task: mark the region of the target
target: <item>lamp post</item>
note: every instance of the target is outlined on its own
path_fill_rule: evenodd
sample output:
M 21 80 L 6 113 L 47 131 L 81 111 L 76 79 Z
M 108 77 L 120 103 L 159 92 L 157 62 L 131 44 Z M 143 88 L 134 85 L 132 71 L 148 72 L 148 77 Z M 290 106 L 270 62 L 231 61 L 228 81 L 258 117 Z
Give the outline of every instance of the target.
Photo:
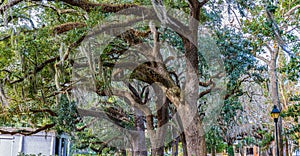
M 271 112 L 271 116 L 274 120 L 275 124 L 275 134 L 276 140 L 277 150 L 277 154 L 275 155 L 279 156 L 279 152 L 278 139 L 277 127 L 278 119 L 280 114 L 280 110 L 278 109 L 276 105 L 274 105 L 273 110 Z

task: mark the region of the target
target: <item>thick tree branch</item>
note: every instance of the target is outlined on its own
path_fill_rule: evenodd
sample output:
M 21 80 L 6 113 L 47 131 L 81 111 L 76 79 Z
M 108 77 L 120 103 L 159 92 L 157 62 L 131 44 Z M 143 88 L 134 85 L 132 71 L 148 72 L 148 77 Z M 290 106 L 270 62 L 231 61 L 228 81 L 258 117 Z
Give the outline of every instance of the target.
M 53 123 L 51 124 L 47 124 L 37 129 L 33 130 L 19 129 L 21 130 L 7 131 L 9 130 L 0 129 L 0 133 L 3 134 L 11 134 L 9 135 L 21 134 L 27 136 L 35 134 L 42 131 L 47 130 L 55 126 L 57 124 Z
M 93 117 L 102 118 L 109 120 L 109 119 L 104 111 L 94 110 L 89 110 L 85 109 L 77 108 L 77 110 L 80 116 L 84 117 L 85 116 L 89 116 Z
M 138 6 L 140 7 L 136 7 L 128 9 L 123 10 L 119 12 L 118 13 L 118 14 L 125 15 L 135 15 L 135 16 L 144 18 L 144 20 L 153 20 L 153 24 L 154 24 L 159 21 L 159 25 L 154 25 L 159 27 L 163 24 L 165 24 L 163 25 L 172 29 L 177 33 L 187 37 L 192 33 L 189 28 L 188 26 L 187 26 L 179 20 L 177 19 L 176 15 L 171 16 L 173 15 L 168 14 L 167 10 L 163 9 L 157 10 L 160 6 L 156 6 L 156 8 L 150 8 L 142 7 Z M 163 15 L 163 16 L 161 15 L 162 13 Z
M 98 154 L 102 152 L 103 149 L 109 146 L 108 144 L 112 141 L 115 141 L 117 139 L 122 139 L 124 138 L 120 137 L 116 136 L 118 137 L 113 137 L 110 139 L 104 142 L 100 141 L 95 141 L 89 142 L 93 145 L 97 144 L 102 146 L 97 149 L 96 147 L 90 146 L 90 147 L 94 152 L 98 153 Z
M 131 26 L 142 21 L 149 19 L 152 19 L 148 16 L 144 16 L 146 17 L 137 18 L 130 20 L 125 21 L 127 22 L 118 23 L 114 23 L 107 25 L 101 26 L 98 28 L 97 28 L 86 36 L 87 38 L 94 37 L 96 35 L 104 33 L 114 36 L 116 36 L 121 34 L 125 31 L 126 27 Z
M 189 37 L 192 32 L 190 30 L 187 26 L 180 21 L 176 19 L 176 17 L 171 16 L 167 14 L 165 20 L 161 21 L 155 13 L 154 9 L 152 8 L 139 7 L 136 7 L 118 12 L 118 14 L 123 15 L 133 15 L 138 16 L 138 17 L 122 23 L 114 23 L 107 25 L 102 26 L 98 28 L 91 33 L 86 36 L 89 37 L 102 33 L 106 33 L 114 36 L 118 35 L 124 31 L 127 26 L 131 26 L 139 22 L 147 20 L 151 20 L 155 21 L 153 23 L 157 22 L 157 21 L 162 23 L 165 22 L 166 26 L 169 27 L 179 34 L 183 35 L 184 36 Z
M 270 61 L 267 59 L 261 56 L 256 56 L 256 58 L 257 58 L 264 62 L 268 65 Z
M 114 90 L 112 91 L 113 95 L 126 99 L 124 100 L 128 102 L 127 103 L 133 107 L 135 107 L 141 110 L 146 116 L 152 114 L 150 108 L 147 107 L 149 106 L 143 105 L 142 105 L 135 100 L 134 95 L 133 95 L 129 92 L 121 90 L 116 89 L 112 89 Z
M 9 104 L 7 100 L 7 98 L 4 91 L 2 84 L 0 84 L 0 101 L 2 105 L 2 108 L 4 106 L 8 106 Z
M 118 5 L 106 4 L 102 4 L 90 2 L 86 0 L 63 0 L 61 1 L 70 5 L 79 7 L 88 12 L 97 7 L 100 7 L 102 12 L 105 13 L 115 13 L 124 9 L 132 8 L 138 6 L 134 4 L 122 4 Z M 13 0 L 8 3 L 0 7 L 0 13 L 2 13 L 7 10 L 7 9 L 25 0 Z M 41 0 L 39 0 L 29 0 L 29 2 L 37 2 Z M 55 1 L 53 0 L 48 0 L 51 1 Z M 53 7 L 50 8 L 54 9 Z
M 125 41 L 130 44 L 128 45 L 131 46 L 136 45 L 142 43 L 143 40 L 140 38 L 144 38 L 148 36 L 151 32 L 150 30 L 144 31 L 146 32 L 139 31 L 132 29 L 130 29 L 124 32 L 119 35 L 116 36 L 116 37 Z
M 281 36 L 280 30 L 278 26 L 276 21 L 275 21 L 272 13 L 267 9 L 266 10 L 267 16 L 269 20 L 272 24 L 272 31 L 273 29 L 274 36 L 277 42 L 283 51 L 287 53 L 290 56 L 294 56 L 294 54 L 290 51 L 292 50 L 289 50 L 287 45 Z
M 128 87 L 131 92 L 133 95 L 133 97 L 137 103 L 142 104 L 142 102 L 143 104 L 142 99 L 136 89 L 129 83 L 128 82 Z
M 48 113 L 52 116 L 57 116 L 57 114 L 53 111 L 50 109 L 37 109 L 39 110 L 35 109 L 31 109 L 30 112 L 37 113 Z
M 107 109 L 109 110 L 107 112 L 102 110 L 89 110 L 85 109 L 77 108 L 77 110 L 80 116 L 84 117 L 85 116 L 96 117 L 98 119 L 104 119 L 110 121 L 111 121 L 118 126 L 123 127 L 121 124 L 121 122 L 125 123 L 129 123 L 127 122 L 131 121 L 124 116 L 123 116 L 120 118 L 117 116 L 121 114 L 112 114 L 111 109 Z M 78 129 L 78 130 L 83 129 L 84 129 L 85 125 L 84 127 Z M 88 126 L 87 124 L 86 126 Z
M 157 29 L 152 22 L 149 25 L 151 31 L 153 35 L 154 48 L 153 46 L 152 50 L 153 48 L 152 53 L 153 58 L 154 56 L 155 61 L 159 62 L 163 62 L 163 61 L 160 51 L 159 35 L 159 32 L 158 34 Z
M 295 6 L 289 10 L 289 11 L 284 14 L 284 16 L 289 16 L 295 12 L 296 10 L 300 8 L 300 5 L 297 5 Z
M 168 88 L 173 88 L 171 87 L 177 86 L 171 78 L 169 73 L 166 69 L 164 64 L 156 62 L 145 62 L 134 69 L 133 73 L 131 74 L 131 78 L 133 78 L 139 80 L 140 80 L 149 84 L 152 84 L 158 82 Z
M 209 94 L 215 87 L 215 83 L 211 81 L 212 86 L 204 91 L 200 92 L 199 97 L 200 98 L 201 98 L 207 94 Z
M 93 3 L 86 0 L 61 0 L 64 2 L 73 6 L 75 6 L 79 7 L 88 12 L 93 9 L 97 7 L 101 7 L 101 11 L 104 13 L 115 13 L 124 9 L 131 8 L 131 7 L 135 7 L 138 5 L 132 4 L 123 4 L 117 5 L 107 4 L 103 4 Z
M 60 34 L 66 32 L 70 30 L 72 30 L 76 28 L 81 28 L 86 26 L 86 24 L 82 22 L 70 22 L 66 23 L 63 24 L 59 25 L 58 25 L 53 28 L 53 32 L 56 34 Z
M 199 85 L 203 87 L 207 87 L 211 85 L 213 83 L 211 79 L 209 81 L 203 82 L 199 81 Z

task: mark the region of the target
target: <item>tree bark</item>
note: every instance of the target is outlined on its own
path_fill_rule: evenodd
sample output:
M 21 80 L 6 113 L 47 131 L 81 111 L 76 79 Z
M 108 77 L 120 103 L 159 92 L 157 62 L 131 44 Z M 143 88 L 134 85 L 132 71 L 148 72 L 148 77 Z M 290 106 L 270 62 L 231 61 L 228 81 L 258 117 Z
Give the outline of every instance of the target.
M 136 113 L 135 121 L 135 125 L 136 131 L 132 132 L 132 136 L 133 152 L 132 156 L 147 156 L 147 152 L 145 136 L 145 128 L 144 124 L 143 115 L 142 111 L 136 108 L 135 109 L 135 115 Z
M 277 67 L 277 62 L 279 49 L 278 48 L 273 51 L 270 51 L 271 55 L 271 59 L 268 64 L 269 67 L 268 70 L 270 78 L 269 86 L 270 95 L 272 100 L 272 104 L 277 105 L 278 109 L 282 111 L 282 107 L 280 103 L 278 86 L 278 82 Z M 278 138 L 279 148 L 279 155 L 282 156 L 283 156 L 283 136 L 281 135 L 282 133 L 282 120 L 279 116 L 278 123 L 278 132 L 279 140 Z
M 169 100 L 167 100 L 163 90 L 161 89 L 159 85 L 155 84 L 153 84 L 153 88 L 156 96 L 157 98 L 156 104 L 157 120 L 157 129 L 154 129 L 153 122 L 153 115 L 149 116 L 148 115 L 146 119 L 147 121 L 147 126 L 148 132 L 150 136 L 151 150 L 151 156 L 163 156 L 164 154 L 164 145 L 166 130 L 167 129 L 163 127 L 166 126 L 166 125 L 168 121 L 168 114 Z
M 3 87 L 0 81 L 0 102 L 2 105 L 2 107 L 7 106 L 8 106 L 8 102 L 6 97 L 5 94 Z
M 289 146 L 287 137 L 285 137 L 286 142 L 285 143 L 285 148 L 286 154 L 284 155 L 289 156 Z
M 173 138 L 175 138 L 172 143 L 172 156 L 177 156 L 178 154 L 178 145 L 180 141 L 182 144 L 183 156 L 187 156 L 187 149 L 185 137 L 183 130 L 182 122 L 180 117 L 178 115 L 175 109 L 170 107 L 170 111 L 172 112 L 172 116 L 176 115 L 175 116 L 174 121 L 176 126 L 173 126 L 172 128 L 172 132 Z
M 183 132 L 180 137 L 181 139 L 183 152 L 183 156 L 188 156 L 187 147 L 186 138 L 185 140 L 185 135 Z
M 211 148 L 211 156 L 215 156 L 216 154 L 216 149 L 214 143 Z
M 172 142 L 172 156 L 178 156 L 178 147 L 179 137 L 176 137 Z
M 126 156 L 127 154 L 126 155 L 126 150 L 121 150 L 121 154 L 122 156 Z
M 158 122 L 157 128 L 158 126 L 157 133 L 157 140 L 159 141 L 158 143 L 159 147 L 158 145 L 156 152 L 156 156 L 164 156 L 164 140 L 166 132 L 166 128 L 162 127 L 167 124 L 168 120 L 168 100 L 164 102 L 166 103 L 162 105 L 160 109 L 157 110 Z
M 206 156 L 206 152 L 205 135 L 202 123 L 198 114 L 195 115 L 191 110 L 195 110 L 195 108 L 193 109 L 188 105 L 184 105 L 183 108 L 180 108 L 179 111 L 182 121 L 183 125 L 186 142 L 188 156 Z
M 185 82 L 183 98 L 184 102 L 179 105 L 177 109 L 181 119 L 187 145 L 187 152 L 189 156 L 206 156 L 206 152 L 205 135 L 203 127 L 202 122 L 198 113 L 197 103 L 199 91 L 198 92 L 199 82 L 199 74 L 198 70 L 199 64 L 197 42 L 198 44 L 198 33 L 199 21 L 200 9 L 205 3 L 201 4 L 196 0 L 190 0 L 189 3 L 190 11 L 189 28 L 192 33 L 188 38 L 183 38 L 183 42 L 185 51 L 186 63 L 185 78 Z

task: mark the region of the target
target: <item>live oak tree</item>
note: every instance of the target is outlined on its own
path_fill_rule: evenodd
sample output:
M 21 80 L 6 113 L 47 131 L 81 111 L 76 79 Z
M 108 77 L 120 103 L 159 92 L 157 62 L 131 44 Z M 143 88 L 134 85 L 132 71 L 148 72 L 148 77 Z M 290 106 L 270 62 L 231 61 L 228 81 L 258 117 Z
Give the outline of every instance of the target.
M 1 15 L 0 58 L 0 79 L 1 125 L 10 126 L 29 126 L 37 129 L 33 131 L 24 130 L 8 131 L 1 129 L 1 133 L 15 134 L 19 133 L 28 135 L 53 128 L 72 134 L 78 141 L 77 148 L 90 148 L 100 154 L 108 150 L 125 154 L 128 149 L 132 150 L 133 155 L 147 155 L 150 148 L 152 155 L 163 155 L 166 147 L 171 148 L 174 155 L 178 154 L 178 142 L 182 142 L 184 155 L 206 155 L 205 130 L 208 118 L 216 112 L 208 112 L 210 105 L 209 100 L 219 97 L 226 101 L 220 105 L 221 116 L 218 120 L 222 128 L 236 125 L 234 118 L 241 106 L 239 97 L 246 93 L 240 88 L 248 81 L 260 80 L 260 76 L 250 70 L 259 71 L 252 57 L 265 46 L 264 39 L 273 39 L 274 43 L 278 42 L 274 48 L 284 47 L 281 36 L 272 37 L 272 33 L 278 33 L 272 15 L 275 5 L 269 5 L 266 16 L 258 19 L 271 23 L 275 30 L 266 30 L 265 25 L 256 33 L 256 25 L 261 26 L 253 18 L 239 19 L 245 35 L 219 28 L 224 25 L 221 15 L 223 4 L 228 5 L 230 18 L 235 7 L 242 15 L 245 10 L 254 16 L 258 16 L 255 11 L 263 11 L 261 7 L 252 11 L 254 3 L 235 1 L 224 3 L 216 3 L 205 0 L 201 1 L 191 0 L 186 2 L 154 1 L 130 2 L 124 1 L 111 4 L 107 1 L 87 1 L 65 0 L 59 1 L 11 0 L 2 2 L 0 8 Z M 294 20 L 293 12 L 299 8 L 297 4 L 293 4 L 285 14 Z M 210 63 L 224 61 L 224 73 Z M 214 52 L 217 46 L 223 58 L 218 60 L 219 54 Z M 208 29 L 212 30 L 212 35 L 202 36 Z M 232 144 L 235 136 L 224 139 Z M 226 73 L 229 82 L 220 81 Z M 236 25 L 229 25 L 232 31 Z M 225 135 L 230 129 L 222 131 Z M 170 8 L 178 8 L 176 12 Z M 201 28 L 200 23 L 207 27 Z M 294 26 L 292 21 L 289 25 Z M 286 37 L 296 37 L 291 35 Z M 225 88 L 225 93 L 221 92 Z
M 39 1 L 27 1 L 16 0 L 3 2 L 0 9 L 3 17 L 2 37 L 1 46 L 8 51 L 3 54 L 10 63 L 1 64 L 1 70 L 2 81 L 1 90 L 2 108 L 4 116 L 2 121 L 7 125 L 16 126 L 15 121 L 24 126 L 30 125 L 39 128 L 31 133 L 24 130 L 9 132 L 2 131 L 2 133 L 19 133 L 27 135 L 43 130 L 48 129 L 56 125 L 52 118 L 59 116 L 54 110 L 61 105 L 67 104 L 70 102 L 61 102 L 67 100 L 58 98 L 63 95 L 70 96 L 73 85 L 77 82 L 73 82 L 71 76 L 71 68 L 74 64 L 70 56 L 86 37 L 88 30 L 94 26 L 109 13 L 114 13 L 127 8 L 131 8 L 138 5 L 123 3 L 125 4 L 113 5 L 101 4 L 96 2 L 67 0 L 58 2 L 54 1 L 41 2 Z M 196 86 L 199 86 L 198 78 L 199 74 L 198 67 L 199 65 L 197 43 L 198 22 L 200 19 L 200 9 L 208 1 L 188 1 L 190 15 L 188 24 L 184 25 L 177 21 L 191 34 L 189 36 L 178 33 L 181 40 L 186 61 L 185 72 L 186 75 L 185 88 L 180 88 L 171 77 L 169 72 L 163 64 L 157 64 L 162 70 L 155 69 L 149 64 L 144 64 L 141 69 L 135 71 L 141 75 L 133 75 L 133 79 L 138 79 L 151 85 L 154 81 L 163 84 L 159 87 L 166 93 L 167 100 L 176 108 L 182 121 L 189 121 L 192 123 L 182 122 L 188 155 L 206 155 L 206 151 L 204 133 L 200 117 L 197 112 L 198 89 L 192 89 Z M 134 118 L 135 124 L 134 129 L 144 131 L 142 116 L 140 98 L 136 93 L 134 87 L 128 84 L 129 91 L 123 91 L 119 92 L 112 89 L 109 94 L 109 88 L 105 88 L 105 84 L 100 82 L 95 79 L 97 83 L 95 93 L 99 95 L 108 97 L 112 95 L 127 98 L 127 103 L 134 106 Z M 149 32 L 144 32 L 141 33 L 134 31 L 128 31 L 130 38 L 125 36 L 124 40 L 129 39 L 127 47 L 133 46 L 136 42 L 140 42 L 139 37 L 148 37 Z M 147 155 L 146 149 L 140 145 L 139 140 L 133 140 L 134 150 L 134 155 Z M 73 115 L 75 120 L 79 114 L 85 115 L 85 110 L 78 110 L 78 113 L 64 113 L 66 115 Z M 154 43 L 159 40 L 155 35 L 158 35 L 154 27 L 151 31 Z M 144 12 L 139 12 L 141 17 L 154 10 L 142 8 Z M 68 123 L 73 118 L 63 118 L 57 117 L 62 120 L 62 124 Z M 152 2 L 158 8 L 163 6 L 162 2 Z M 111 119 L 116 120 L 116 113 L 112 113 Z M 147 71 L 156 72 L 158 75 L 152 75 Z M 184 94 L 189 96 L 181 102 Z M 123 55 L 121 50 L 118 55 Z M 160 79 L 156 76 L 163 75 Z M 129 40 L 133 38 L 133 43 Z M 148 18 L 157 18 L 156 16 Z M 122 33 L 120 37 L 122 40 Z

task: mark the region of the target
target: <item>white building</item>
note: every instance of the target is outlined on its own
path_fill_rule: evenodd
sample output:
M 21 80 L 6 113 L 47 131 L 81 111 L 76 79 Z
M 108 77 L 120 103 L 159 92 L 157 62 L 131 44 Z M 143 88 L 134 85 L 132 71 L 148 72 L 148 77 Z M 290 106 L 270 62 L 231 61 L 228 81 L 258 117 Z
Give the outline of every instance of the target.
M 14 135 L 4 134 L 0 134 L 0 156 L 16 156 L 21 153 L 28 154 L 33 154 L 37 155 L 39 154 L 48 156 L 52 156 L 56 155 L 61 156 L 69 156 L 70 154 L 70 142 L 67 136 L 66 135 L 62 135 L 58 138 L 56 133 L 52 131 L 48 132 L 43 131 L 29 136 L 26 136 L 18 134 Z

